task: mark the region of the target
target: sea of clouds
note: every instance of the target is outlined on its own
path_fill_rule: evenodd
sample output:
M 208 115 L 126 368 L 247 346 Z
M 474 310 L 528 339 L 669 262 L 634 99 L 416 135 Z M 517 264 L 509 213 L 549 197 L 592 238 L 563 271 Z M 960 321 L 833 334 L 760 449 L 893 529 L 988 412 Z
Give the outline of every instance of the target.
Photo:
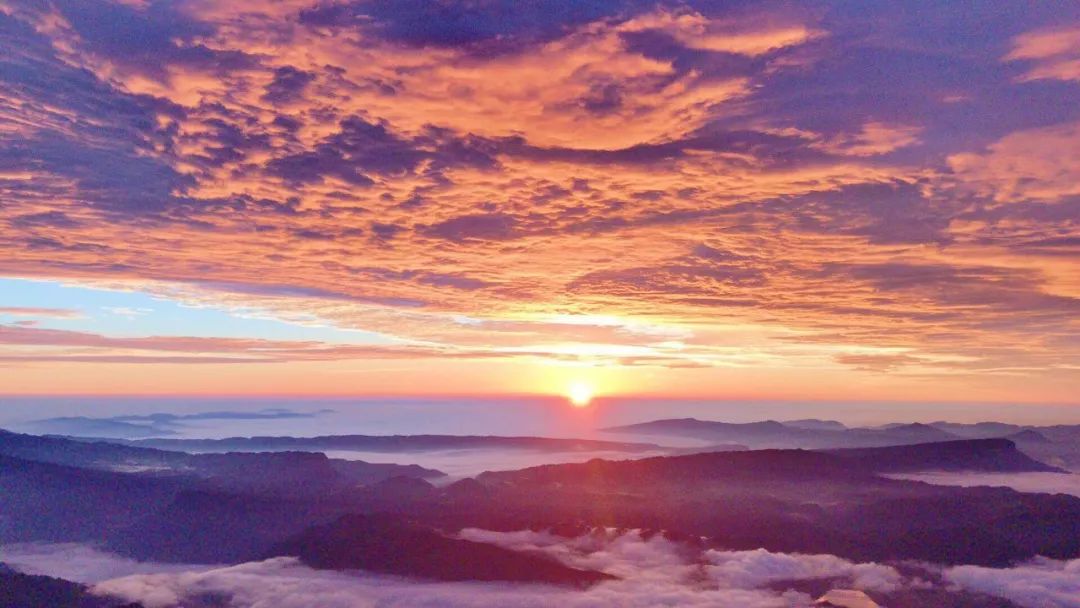
M 792 581 L 829 580 L 839 587 L 863 590 L 878 597 L 907 589 L 928 587 L 935 584 L 883 564 L 852 562 L 835 556 L 774 553 L 762 549 L 749 551 L 699 550 L 659 535 L 628 531 L 600 530 L 572 539 L 531 531 L 507 532 L 467 529 L 461 532 L 461 538 L 548 555 L 567 565 L 603 571 L 621 578 L 583 590 L 535 584 L 430 582 L 357 572 L 339 572 L 311 569 L 290 556 L 231 566 L 156 564 L 133 561 L 83 545 L 25 544 L 0 547 L 0 560 L 23 571 L 90 583 L 92 592 L 142 604 L 148 608 L 302 608 L 431 607 L 468 608 L 508 607 L 523 608 L 558 606 L 564 608 L 703 606 L 718 608 L 799 608 L 811 606 L 815 597 L 788 587 Z M 932 568 L 947 587 L 1005 597 L 1026 608 L 1080 608 L 1080 559 L 1068 562 L 1040 559 L 1013 568 L 999 569 L 970 566 Z
M 168 564 L 138 561 L 100 550 L 90 545 L 79 543 L 13 543 L 0 546 L 0 562 L 28 574 L 39 574 L 84 583 L 93 583 L 118 577 L 142 574 L 173 573 L 210 570 L 221 566 L 218 565 Z
M 1006 569 L 997 569 L 966 565 L 947 569 L 943 577 L 951 583 L 962 588 L 1009 599 L 1022 606 L 1033 608 L 1080 608 L 1080 559 L 1061 561 L 1038 558 L 1026 564 Z

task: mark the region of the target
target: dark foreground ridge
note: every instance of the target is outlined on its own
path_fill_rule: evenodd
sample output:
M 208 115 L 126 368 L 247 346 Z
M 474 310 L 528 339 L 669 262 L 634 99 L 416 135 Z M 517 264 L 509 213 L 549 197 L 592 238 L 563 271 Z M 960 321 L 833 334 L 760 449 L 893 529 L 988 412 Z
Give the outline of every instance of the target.
M 382 573 L 450 581 L 493 581 L 534 582 L 565 585 L 585 586 L 615 578 L 607 574 L 568 567 L 542 556 L 517 552 L 493 545 L 448 537 L 429 527 L 389 515 L 347 515 L 329 524 L 313 527 L 272 549 L 269 556 L 285 555 L 299 557 L 305 564 L 316 568 L 342 570 L 359 569 Z
M 22 574 L 0 563 L 0 608 L 142 608 L 140 604 L 124 603 L 116 600 L 90 595 L 83 585 L 61 579 L 45 576 Z
M 431 554 L 466 555 L 495 550 L 462 544 L 452 533 L 468 527 L 499 531 L 554 530 L 573 535 L 595 527 L 663 531 L 721 548 L 836 555 L 856 561 L 918 560 L 941 564 L 1010 565 L 1040 555 L 1057 559 L 1080 558 L 1080 497 L 1023 493 L 1003 488 L 942 486 L 884 478 L 879 473 L 919 470 L 1044 471 L 1049 468 L 1022 455 L 1009 440 L 972 440 L 897 447 L 837 451 L 769 450 L 703 453 L 620 461 L 602 460 L 486 473 L 439 488 L 419 478 L 396 476 L 365 484 L 330 484 L 327 491 L 282 492 L 278 488 L 239 484 L 209 484 L 199 476 L 106 470 L 30 460 L 30 456 L 57 458 L 50 450 L 0 459 L 0 541 L 93 542 L 124 555 L 145 560 L 194 563 L 235 563 L 263 558 L 292 544 L 297 554 L 313 564 L 350 566 L 422 577 L 521 577 L 520 571 L 453 570 L 451 563 L 432 562 Z M 319 474 L 340 479 L 324 469 L 311 469 L 311 488 L 320 487 Z M 537 567 L 540 576 L 556 579 L 569 573 Z M 370 516 L 381 516 L 382 533 L 370 526 Z M 512 560 L 499 549 L 498 562 L 528 564 Z M 230 474 L 242 479 L 246 473 L 242 466 Z M 256 461 L 268 455 L 246 454 Z

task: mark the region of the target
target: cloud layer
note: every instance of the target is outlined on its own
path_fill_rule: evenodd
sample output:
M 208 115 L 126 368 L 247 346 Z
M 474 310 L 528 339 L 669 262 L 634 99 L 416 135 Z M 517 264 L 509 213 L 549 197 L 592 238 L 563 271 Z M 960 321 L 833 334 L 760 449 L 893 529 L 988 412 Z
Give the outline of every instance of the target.
M 908 387 L 930 379 L 956 396 L 968 391 L 1015 395 L 1018 376 L 1035 399 L 1061 402 L 1075 383 L 1080 292 L 1077 269 L 1080 97 L 1075 8 L 1045 4 L 1020 12 L 996 6 L 909 8 L 813 2 L 795 7 L 623 2 L 459 3 L 244 0 L 224 5 L 202 2 L 14 1 L 0 9 L 0 235 L 0 274 L 105 285 L 388 334 L 405 349 L 329 352 L 321 346 L 189 343 L 182 349 L 133 338 L 119 343 L 11 342 L 16 325 L 5 326 L 4 366 L 78 362 L 226 363 L 349 357 L 565 358 L 681 370 L 769 365 L 780 370 L 820 370 L 866 381 L 886 371 Z
M 946 580 L 960 587 L 1006 598 L 1028 608 L 1075 608 L 1080 606 L 1080 559 L 1064 562 L 1040 559 L 1009 569 L 994 569 L 975 566 L 961 566 L 948 569 L 943 575 Z
M 571 540 L 536 531 L 497 532 L 467 528 L 460 536 L 478 542 L 491 542 L 513 550 L 545 554 L 567 565 L 602 570 L 620 578 L 582 590 L 535 584 L 474 583 L 441 583 L 307 568 L 289 556 L 233 566 L 204 566 L 145 564 L 77 545 L 24 544 L 3 546 L 0 555 L 17 569 L 91 583 L 94 594 L 114 596 L 152 608 L 229 606 L 239 608 L 322 606 L 341 608 L 384 606 L 522 607 L 562 605 L 573 607 L 626 606 L 736 606 L 752 608 L 783 608 L 810 607 L 815 597 L 830 589 L 862 590 L 880 603 L 947 602 L 988 603 L 991 597 L 1005 598 L 1024 608 L 1076 608 L 1076 574 L 1079 563 L 1039 558 L 1029 563 L 1001 569 L 966 566 L 943 568 L 927 565 L 907 564 L 896 566 L 852 563 L 832 555 L 806 555 L 748 551 L 705 550 L 652 533 L 598 529 Z
M 530 584 L 438 583 L 353 572 L 314 571 L 289 556 L 231 566 L 167 565 L 135 562 L 79 545 L 11 545 L 0 548 L 2 558 L 19 569 L 91 583 L 94 593 L 140 602 L 149 608 L 227 605 L 236 608 L 321 606 L 348 608 L 375 606 L 446 606 L 461 607 L 566 605 L 571 607 L 626 606 L 706 606 L 740 608 L 808 608 L 816 597 L 830 589 L 858 589 L 885 605 L 927 601 L 955 601 L 969 605 L 986 605 L 994 597 L 1007 599 L 1025 608 L 1076 608 L 1078 561 L 1064 562 L 1042 559 L 1004 569 L 963 566 L 941 568 L 925 564 L 889 565 L 851 562 L 831 555 L 809 555 L 706 549 L 668 539 L 661 534 L 599 529 L 572 539 L 534 531 L 498 532 L 466 528 L 460 535 L 470 540 L 497 544 L 515 550 L 544 554 L 567 565 L 601 570 L 621 578 L 583 590 Z
M 207 603 L 207 598 L 227 598 L 235 606 L 339 606 L 349 608 L 367 606 L 549 606 L 555 604 L 571 606 L 722 606 L 754 608 L 809 606 L 813 598 L 802 592 L 768 589 L 767 584 L 798 579 L 839 578 L 865 589 L 893 590 L 903 579 L 893 568 L 871 564 L 854 564 L 835 557 L 774 554 L 764 551 L 729 552 L 709 551 L 701 561 L 690 548 L 657 535 L 643 536 L 637 532 L 600 531 L 571 540 L 534 532 L 498 533 L 472 529 L 462 532 L 465 539 L 495 543 L 512 549 L 545 553 L 569 565 L 599 569 L 624 579 L 580 591 L 536 585 L 512 585 L 425 583 L 363 574 L 314 571 L 289 558 L 281 558 L 193 574 L 136 575 L 105 581 L 95 586 L 96 593 L 111 594 L 155 608 Z

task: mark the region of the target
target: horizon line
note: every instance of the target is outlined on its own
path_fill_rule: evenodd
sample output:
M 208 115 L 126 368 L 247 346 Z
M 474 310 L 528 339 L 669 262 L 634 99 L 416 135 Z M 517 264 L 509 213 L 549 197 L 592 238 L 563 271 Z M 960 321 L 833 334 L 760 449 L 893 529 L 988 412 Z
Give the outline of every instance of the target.
M 391 400 L 442 400 L 465 399 L 490 401 L 502 399 L 567 400 L 565 395 L 550 393 L 446 393 L 442 394 L 422 393 L 368 394 L 356 393 L 195 393 L 163 392 L 159 393 L 0 393 L 0 399 L 53 398 L 185 398 L 208 399 L 262 399 Z M 792 398 L 737 396 L 684 396 L 648 393 L 634 394 L 596 395 L 593 399 L 594 404 L 619 401 L 651 401 L 658 400 L 682 402 L 757 403 L 867 404 L 928 404 L 939 403 L 953 405 L 1007 405 L 1037 407 L 1080 407 L 1080 401 L 1058 401 L 1030 402 L 1011 400 L 915 399 L 816 398 Z

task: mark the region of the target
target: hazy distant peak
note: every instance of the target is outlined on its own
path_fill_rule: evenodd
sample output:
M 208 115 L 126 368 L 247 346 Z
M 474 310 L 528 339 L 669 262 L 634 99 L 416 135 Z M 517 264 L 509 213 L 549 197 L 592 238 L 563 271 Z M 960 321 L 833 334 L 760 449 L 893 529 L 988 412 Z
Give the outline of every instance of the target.
M 944 439 L 951 438 L 957 438 L 958 436 L 950 432 L 927 424 L 915 422 L 893 426 L 888 429 L 891 433 L 899 433 L 918 434 L 933 437 L 940 437 Z
M 1060 469 L 1036 460 L 1018 450 L 1015 443 L 1007 439 L 981 439 L 959 440 L 873 448 L 836 449 L 827 452 L 852 460 L 862 466 L 878 472 L 951 471 L 1020 472 L 1065 472 Z
M 812 419 L 805 419 L 782 421 L 783 425 L 788 427 L 815 430 L 843 430 L 847 429 L 846 425 L 838 421 L 832 420 Z
M 1048 444 L 1053 442 L 1040 432 L 1030 429 L 1026 429 L 1006 436 L 1005 438 L 1015 442 L 1024 443 L 1033 443 Z
M 1000 437 L 1021 431 L 1024 427 L 1008 423 L 985 421 L 974 423 L 961 423 L 938 421 L 929 424 L 935 428 L 963 437 L 972 438 Z

